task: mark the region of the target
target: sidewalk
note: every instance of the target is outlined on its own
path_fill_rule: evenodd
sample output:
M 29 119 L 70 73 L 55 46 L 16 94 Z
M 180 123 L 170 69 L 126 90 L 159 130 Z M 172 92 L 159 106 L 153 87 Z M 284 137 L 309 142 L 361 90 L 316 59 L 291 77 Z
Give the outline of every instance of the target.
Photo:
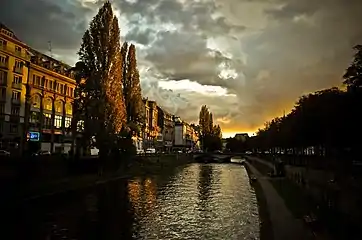
M 257 179 L 261 186 L 264 193 L 266 199 L 270 217 L 272 224 L 274 239 L 277 240 L 305 240 L 314 239 L 312 234 L 304 225 L 302 220 L 295 219 L 286 206 L 283 200 L 276 191 L 267 178 L 263 177 L 261 173 L 256 169 L 250 163 L 246 162 L 250 170 L 254 175 Z M 258 158 L 254 160 L 261 161 Z M 262 164 L 267 162 L 262 161 Z
M 274 165 L 271 163 L 264 160 L 261 160 L 261 159 L 257 157 L 247 156 L 247 158 L 249 158 L 251 160 L 256 161 L 265 165 L 266 165 L 272 169 L 274 169 Z

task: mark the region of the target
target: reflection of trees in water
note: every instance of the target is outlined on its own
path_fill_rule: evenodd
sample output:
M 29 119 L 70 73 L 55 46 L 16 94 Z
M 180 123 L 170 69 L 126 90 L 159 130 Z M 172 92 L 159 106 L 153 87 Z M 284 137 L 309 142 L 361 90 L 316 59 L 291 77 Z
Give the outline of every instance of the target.
M 156 195 L 157 187 L 155 182 L 151 178 L 143 179 L 138 178 L 128 183 L 128 188 L 129 198 L 133 208 L 135 215 L 140 216 L 138 217 L 144 216 L 147 212 L 151 212 L 154 208 L 156 204 Z
M 209 200 L 211 192 L 210 194 L 213 176 L 213 170 L 211 165 L 204 164 L 206 165 L 201 164 L 200 166 L 199 164 L 199 177 L 198 188 L 199 192 L 198 196 L 200 201 L 200 207 L 202 208 L 206 208 L 208 200 Z

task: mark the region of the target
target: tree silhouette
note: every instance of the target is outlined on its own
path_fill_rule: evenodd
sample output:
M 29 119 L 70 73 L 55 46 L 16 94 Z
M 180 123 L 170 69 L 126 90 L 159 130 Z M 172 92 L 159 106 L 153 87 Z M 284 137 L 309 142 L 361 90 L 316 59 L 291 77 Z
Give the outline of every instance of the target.
M 128 49 L 127 62 L 123 67 L 123 73 L 125 74 L 125 78 L 123 84 L 124 95 L 125 99 L 125 103 L 127 111 L 127 121 L 129 125 L 133 131 L 139 133 L 141 129 L 145 122 L 145 110 L 142 98 L 139 72 L 137 68 L 136 51 L 135 47 L 132 43 Z M 125 48 L 127 47 L 127 44 L 123 44 L 121 52 L 122 56 L 125 58 L 127 51 Z
M 206 105 L 203 105 L 200 110 L 199 117 L 199 124 L 200 134 L 199 138 L 201 139 L 201 142 L 203 150 L 213 151 L 216 150 L 220 150 L 222 147 L 222 133 L 221 129 L 219 125 L 213 125 L 213 114 L 211 113 Z
M 124 102 L 122 76 L 122 61 L 120 47 L 120 32 L 118 24 L 118 19 L 114 16 L 111 4 L 107 1 L 99 10 L 97 14 L 91 22 L 89 28 L 84 34 L 82 43 L 78 54 L 80 59 L 89 71 L 83 87 L 82 102 L 84 111 L 85 131 L 85 136 L 95 136 L 96 140 L 96 145 L 99 150 L 100 159 L 105 159 L 109 154 L 111 149 L 115 147 L 118 136 L 125 127 L 126 119 L 126 111 Z
M 349 91 L 360 90 L 362 86 L 362 45 L 357 45 L 353 48 L 356 52 L 354 56 L 354 59 L 351 64 L 347 69 L 343 77 L 344 78 L 344 82 L 343 82 L 347 87 Z

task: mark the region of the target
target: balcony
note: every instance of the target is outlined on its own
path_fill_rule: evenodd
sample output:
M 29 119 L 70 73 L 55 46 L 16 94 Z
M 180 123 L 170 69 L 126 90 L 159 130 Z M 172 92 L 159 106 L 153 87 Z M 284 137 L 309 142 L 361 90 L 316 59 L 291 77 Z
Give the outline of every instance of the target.
M 15 65 L 13 69 L 14 73 L 17 73 L 23 75 L 23 68 L 21 67 L 15 67 Z
M 11 103 L 16 104 L 20 104 L 21 102 L 21 100 L 19 99 L 12 98 L 11 101 Z
M 5 79 L 0 79 L 0 86 L 4 86 L 7 87 L 7 80 Z
M 7 62 L 0 62 L 0 69 L 8 69 L 9 67 L 9 63 Z
M 13 55 L 20 57 L 27 60 L 30 60 L 30 56 L 26 51 L 26 50 L 22 49 L 24 50 L 20 52 L 15 50 L 15 48 L 11 48 L 8 46 L 1 45 L 0 48 L 0 50 L 2 50 Z
M 12 86 L 12 88 L 20 90 L 22 90 L 22 83 L 14 83 L 13 81 Z

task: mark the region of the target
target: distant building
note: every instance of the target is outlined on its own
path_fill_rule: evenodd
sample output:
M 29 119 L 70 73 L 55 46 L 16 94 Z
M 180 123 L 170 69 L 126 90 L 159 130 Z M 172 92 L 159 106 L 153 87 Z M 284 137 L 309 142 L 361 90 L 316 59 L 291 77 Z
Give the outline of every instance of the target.
M 145 124 L 145 128 L 142 135 L 143 135 L 143 141 L 144 149 L 151 148 L 155 148 L 158 146 L 158 142 L 162 141 L 162 135 L 161 130 L 158 124 L 158 109 L 157 104 L 155 101 L 151 101 L 147 99 L 143 100 L 145 107 L 145 117 L 146 119 Z
M 191 150 L 197 148 L 199 148 L 198 143 L 198 138 L 195 129 L 189 124 L 184 121 L 182 121 L 180 117 L 175 117 L 174 119 L 175 125 L 174 146 L 173 144 L 174 149 L 184 150 L 182 151 Z
M 174 135 L 174 129 L 175 125 L 173 119 L 173 115 L 169 113 L 165 110 L 160 107 L 158 107 L 158 124 L 161 129 L 162 137 L 162 150 L 168 152 L 172 150 Z

